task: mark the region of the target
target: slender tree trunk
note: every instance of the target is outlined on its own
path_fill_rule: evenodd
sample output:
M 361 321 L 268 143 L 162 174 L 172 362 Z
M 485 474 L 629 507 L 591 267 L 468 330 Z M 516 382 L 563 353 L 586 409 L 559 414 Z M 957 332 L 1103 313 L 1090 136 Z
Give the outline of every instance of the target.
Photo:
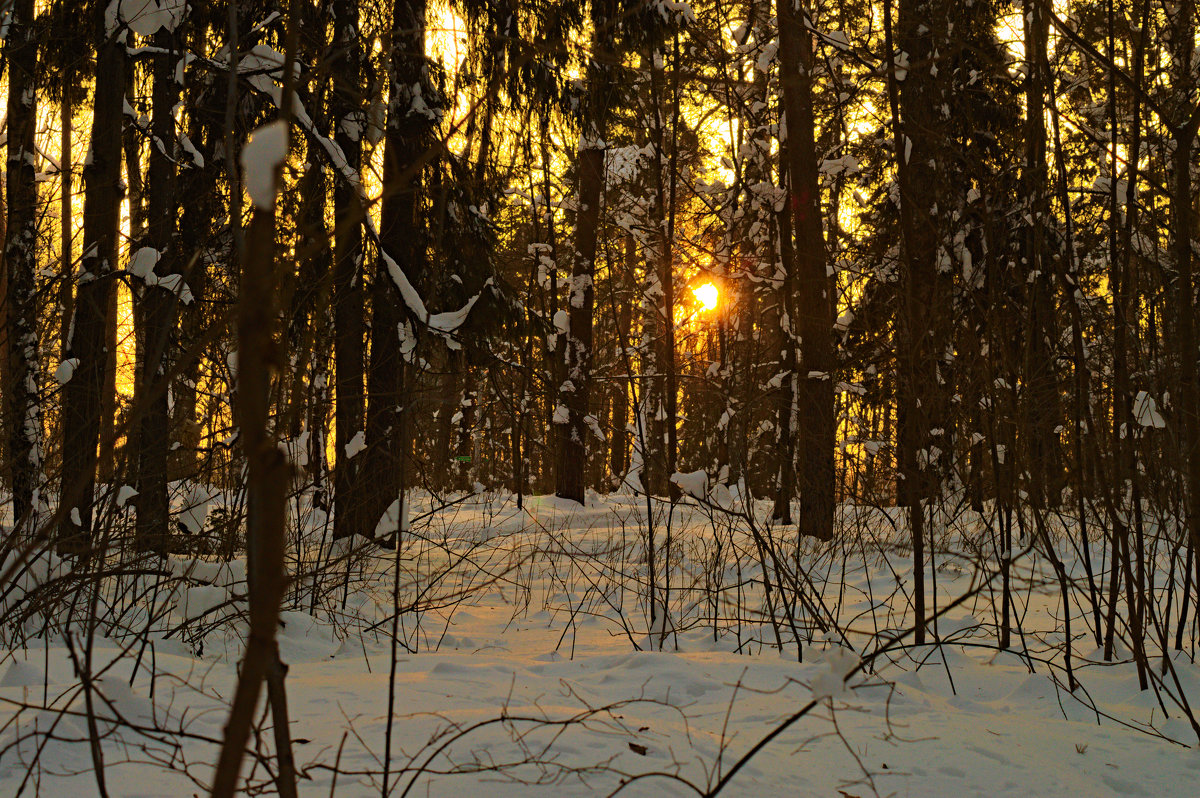
M 284 566 L 285 526 L 288 463 L 270 430 L 270 374 L 278 365 L 279 352 L 274 340 L 277 323 L 277 264 L 274 244 L 275 214 L 274 206 L 257 206 L 247 233 L 238 307 L 239 381 L 236 407 L 240 435 L 247 462 L 247 570 L 250 583 L 250 633 L 211 792 L 215 798 L 234 795 L 241 762 L 264 679 L 278 660 L 276 637 L 280 604 L 287 586 Z
M 591 12 L 593 37 L 587 75 L 588 93 L 583 132 L 578 152 L 579 180 L 579 207 L 575 237 L 575 255 L 571 282 L 568 293 L 569 315 L 565 357 L 566 371 L 559 389 L 559 409 L 556 413 L 558 453 L 555 495 L 583 504 L 585 493 L 586 440 L 591 433 L 587 423 L 591 384 L 595 261 L 604 183 L 604 138 L 607 132 L 613 69 L 617 61 L 613 46 L 613 37 L 617 16 L 614 0 L 593 0 Z
M 106 12 L 104 4 L 96 4 L 94 12 L 97 58 L 90 160 L 84 167 L 84 241 L 68 356 L 77 359 L 72 378 L 64 387 L 63 412 L 64 438 L 58 546 L 61 553 L 85 554 L 91 546 L 93 498 L 101 420 L 102 394 L 106 369 L 114 354 L 106 344 L 114 281 L 111 274 L 117 264 L 118 254 L 121 190 L 121 137 L 125 76 L 125 45 L 106 32 Z
M 365 294 L 363 283 L 362 197 L 358 188 L 338 179 L 334 187 L 335 244 L 334 278 L 335 440 L 334 539 L 346 538 L 356 534 L 369 534 L 361 518 L 363 486 L 359 473 L 363 458 L 348 447 L 357 435 L 364 434 Z M 361 169 L 362 145 L 353 125 L 365 114 L 364 99 L 361 95 L 363 54 L 359 33 L 358 4 L 352 0 L 338 0 L 334 7 L 335 28 L 331 70 L 335 83 L 331 99 L 331 115 L 336 143 L 341 147 L 349 171 L 358 176 Z
M 177 292 L 166 285 L 154 286 L 149 279 L 142 289 L 139 318 L 142 324 L 143 353 L 140 361 L 135 406 L 140 416 L 137 455 L 137 520 L 136 535 L 139 548 L 165 553 L 169 546 L 168 460 L 170 444 L 169 387 L 172 358 Z M 175 228 L 177 191 L 174 109 L 178 101 L 181 88 L 175 78 L 176 55 L 179 51 L 177 33 L 160 30 L 154 37 L 154 45 L 163 52 L 155 56 L 153 68 L 153 103 L 151 129 L 158 145 L 151 147 L 147 184 L 148 215 L 145 245 L 156 252 L 157 263 L 150 268 L 149 276 L 160 277 L 178 274 L 178 241 Z
M 781 81 L 787 128 L 787 146 L 783 148 L 789 180 L 789 201 L 795 238 L 793 271 L 796 293 L 792 304 L 793 324 L 800 339 L 800 368 L 795 377 L 798 397 L 800 464 L 800 533 L 824 540 L 832 539 L 835 497 L 834 451 L 836 427 L 833 382 L 834 358 L 832 335 L 834 316 L 834 284 L 828 269 L 820 204 L 819 161 L 816 150 L 812 96 L 812 76 L 816 65 L 812 47 L 812 37 L 804 26 L 811 9 L 798 10 L 793 0 L 777 0 L 780 33 Z
M 61 282 L 59 289 L 60 336 L 59 345 L 60 356 L 66 358 L 70 320 L 72 315 L 74 251 L 73 244 L 73 156 L 72 151 L 74 106 L 72 88 L 74 77 L 72 72 L 63 75 L 63 87 L 60 110 L 60 190 Z
M 678 380 L 675 329 L 674 241 L 676 224 L 680 110 L 679 105 L 680 55 L 678 30 L 673 36 L 672 59 L 672 83 L 670 101 L 671 120 L 670 149 L 667 181 L 659 181 L 660 197 L 665 192 L 666 219 L 659 228 L 662 232 L 659 269 L 663 298 L 663 321 L 662 352 L 659 365 L 664 371 L 665 446 L 664 473 L 668 481 L 667 490 L 673 503 L 680 497 L 680 488 L 669 478 L 677 471 L 679 414 L 678 407 Z M 661 102 L 656 105 L 659 135 L 656 150 L 663 152 Z
M 1175 135 L 1171 201 L 1172 242 L 1178 273 L 1174 296 L 1177 309 L 1179 345 L 1179 435 L 1186 488 L 1186 516 L 1191 548 L 1194 552 L 1200 545 L 1200 382 L 1197 375 L 1198 344 L 1194 318 L 1195 304 L 1194 206 L 1191 174 L 1195 160 L 1195 143 L 1200 121 L 1200 106 L 1192 107 L 1186 104 L 1194 89 L 1192 65 L 1195 57 L 1196 22 L 1194 4 L 1179 3 L 1172 26 L 1174 93 L 1179 106 L 1172 124 Z
M 1050 343 L 1055 321 L 1053 270 L 1046 244 L 1050 188 L 1046 158 L 1047 147 L 1044 114 L 1046 77 L 1042 68 L 1047 48 L 1048 26 L 1039 3 L 1025 0 L 1024 27 L 1028 77 L 1026 81 L 1025 160 L 1022 183 L 1031 221 L 1026 227 L 1024 249 L 1027 266 L 1027 297 L 1026 340 L 1023 381 L 1027 387 L 1022 415 L 1024 437 L 1028 440 L 1029 471 L 1028 489 L 1031 501 L 1036 508 L 1058 504 L 1063 479 L 1057 429 L 1062 416 L 1054 354 Z
M 549 113 L 545 112 L 539 114 L 539 147 L 542 171 L 542 194 L 546 225 L 546 239 L 549 249 L 549 302 L 548 313 L 555 330 L 552 336 L 553 343 L 548 342 L 543 355 L 547 364 L 544 396 L 547 426 L 552 435 L 557 428 L 554 418 L 558 402 L 558 390 L 565 365 L 565 349 L 568 329 L 566 322 L 560 327 L 559 304 L 559 268 L 556 227 L 552 197 Z M 549 493 L 556 486 L 557 446 L 543 446 L 540 492 Z
M 940 222 L 936 209 L 941 186 L 938 165 L 939 131 L 943 130 L 942 87 L 930 65 L 936 65 L 938 44 L 947 40 L 947 23 L 954 17 L 945 0 L 899 0 L 894 45 L 890 2 L 884 4 L 887 59 L 904 52 L 910 64 L 922 65 L 907 72 L 902 82 L 889 62 L 888 82 L 900 198 L 900 227 L 904 254 L 896 337 L 898 444 L 897 451 L 898 503 L 908 509 L 914 561 L 915 640 L 919 646 L 925 639 L 925 560 L 924 553 L 925 504 L 940 487 L 939 468 L 932 456 L 932 425 L 943 418 L 944 389 L 939 385 L 937 356 L 942 350 L 940 291 L 937 270 Z
M 792 507 L 796 484 L 795 459 L 796 454 L 797 388 L 798 352 L 796 344 L 793 303 L 797 293 L 795 285 L 795 248 L 793 234 L 792 206 L 788 202 L 777 215 L 781 269 L 777 295 L 778 316 L 776 338 L 778 343 L 779 365 L 779 382 L 776 405 L 774 454 L 775 460 L 775 477 L 772 519 L 784 525 L 793 524 Z M 789 143 L 785 141 L 780 148 L 783 152 L 789 149 Z M 785 153 L 781 158 L 786 164 L 788 157 Z M 785 176 L 781 176 L 781 183 L 788 182 Z
M 26 527 L 32 519 L 37 478 L 41 467 L 41 418 L 38 397 L 39 380 L 36 289 L 37 259 L 36 250 L 38 217 L 34 136 L 37 123 L 36 88 L 37 62 L 33 0 L 16 0 L 10 8 L 9 28 L 4 49 L 8 66 L 7 221 L 5 232 L 4 267 L 6 271 L 6 329 L 0 332 L 6 339 L 8 356 L 4 394 L 4 423 L 7 433 L 7 459 L 12 496 L 14 528 Z
M 290 120 L 299 24 L 296 0 L 288 8 L 286 56 L 280 120 L 258 129 L 252 136 L 282 136 L 283 152 L 272 151 L 269 145 L 259 151 L 265 157 L 280 159 L 272 164 L 272 189 L 270 198 L 253 197 L 254 207 L 241 266 L 237 315 L 238 361 L 238 388 L 234 410 L 247 463 L 247 565 L 250 631 L 212 785 L 212 798 L 231 798 L 236 793 L 241 765 L 262 687 L 265 681 L 275 727 L 278 762 L 276 786 L 282 798 L 296 798 L 296 786 L 281 665 L 276 637 L 280 608 L 287 586 L 285 560 L 287 495 L 289 487 L 289 465 L 271 423 L 271 376 L 287 359 L 277 342 L 279 265 L 275 246 L 276 218 L 275 197 L 280 183 Z M 236 11 L 229 15 L 236 24 Z
M 626 378 L 615 380 L 613 386 L 613 405 L 609 471 L 614 489 L 620 486 L 625 477 L 629 467 L 629 425 L 630 421 L 629 384 L 631 375 L 626 374 Z M 632 317 L 631 303 L 627 301 L 618 301 L 615 321 L 618 346 L 625 346 L 629 340 Z M 625 235 L 625 262 L 627 273 L 632 275 L 635 269 L 636 247 L 632 235 Z M 623 364 L 627 361 L 623 357 L 618 363 Z

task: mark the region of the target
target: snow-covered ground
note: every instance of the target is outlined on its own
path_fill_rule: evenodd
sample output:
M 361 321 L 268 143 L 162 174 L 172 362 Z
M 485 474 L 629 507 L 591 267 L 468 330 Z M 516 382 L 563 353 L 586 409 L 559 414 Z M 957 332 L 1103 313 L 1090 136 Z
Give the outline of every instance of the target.
M 1200 670 L 1183 654 L 1174 654 L 1170 692 L 1141 691 L 1127 655 L 1105 664 L 1076 605 L 1072 649 L 1079 689 L 1066 690 L 1058 590 L 1048 566 L 1026 555 L 1014 569 L 1018 619 L 1011 652 L 996 648 L 996 581 L 937 619 L 938 646 L 913 647 L 908 637 L 841 688 L 843 674 L 907 626 L 912 559 L 897 544 L 904 536 L 882 511 L 843 508 L 844 537 L 831 545 L 805 545 L 800 561 L 808 600 L 762 589 L 761 548 L 738 520 L 692 507 L 674 510 L 667 552 L 665 505 L 654 509 L 658 534 L 656 600 L 668 605 L 667 622 L 648 618 L 644 501 L 631 496 L 599 498 L 586 510 L 546 498 L 529 499 L 519 512 L 509 497 L 480 496 L 425 517 L 428 501 L 415 507 L 413 528 L 402 549 L 391 771 L 394 795 L 684 795 L 709 792 L 753 746 L 816 697 L 817 705 L 760 749 L 723 787 L 726 795 L 1077 796 L 1197 794 L 1200 764 L 1195 735 L 1175 700 L 1200 703 Z M 112 796 L 168 796 L 200 794 L 210 775 L 234 683 L 242 624 L 232 618 L 244 589 L 244 565 L 174 559 L 169 568 L 179 579 L 141 575 L 100 594 L 91 660 L 107 785 Z M 311 543 L 279 631 L 301 795 L 379 795 L 388 711 L 393 552 L 376 548 L 324 570 L 314 608 Z M 0 794 L 91 795 L 97 791 L 82 687 L 71 662 L 86 653 L 85 624 L 72 637 L 38 635 L 42 615 L 28 615 L 25 646 L 6 652 L 0 666 Z M 947 531 L 936 554 L 938 606 L 944 607 L 986 580 L 968 542 L 990 540 L 976 518 Z M 10 623 L 55 566 L 43 560 L 4 601 Z M 248 759 L 245 770 L 256 783 L 269 782 L 271 762 Z M 320 541 L 319 514 L 298 513 L 306 540 Z M 138 591 L 156 580 L 174 587 L 156 603 Z M 794 551 L 793 531 L 775 533 L 779 551 Z M 273 751 L 268 715 L 258 750 Z M 1068 566 L 1083 571 L 1064 543 Z

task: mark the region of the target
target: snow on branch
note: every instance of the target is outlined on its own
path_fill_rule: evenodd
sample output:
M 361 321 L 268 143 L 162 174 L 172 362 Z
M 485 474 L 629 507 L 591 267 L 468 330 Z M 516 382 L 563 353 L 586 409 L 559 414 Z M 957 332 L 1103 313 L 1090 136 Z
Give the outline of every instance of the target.
M 431 314 L 419 292 L 401 267 L 386 250 L 374 223 L 368 214 L 362 214 L 362 221 L 367 236 L 374 245 L 410 314 L 421 324 L 450 342 L 453 335 L 466 321 L 472 309 L 484 292 L 494 284 L 490 277 L 481 289 L 457 310 Z M 277 108 L 281 106 L 282 90 L 274 76 L 283 69 L 284 60 L 281 54 L 266 45 L 258 45 L 239 60 L 238 73 L 247 74 L 247 81 L 256 90 L 270 99 Z M 361 200 L 365 202 L 366 198 L 360 177 L 349 165 L 341 147 L 318 130 L 298 94 L 293 91 L 291 101 L 294 120 L 306 136 L 322 148 L 337 175 L 354 189 Z M 209 68 L 218 71 L 228 71 L 228 65 L 209 59 L 201 59 Z M 246 157 L 243 152 L 243 166 Z

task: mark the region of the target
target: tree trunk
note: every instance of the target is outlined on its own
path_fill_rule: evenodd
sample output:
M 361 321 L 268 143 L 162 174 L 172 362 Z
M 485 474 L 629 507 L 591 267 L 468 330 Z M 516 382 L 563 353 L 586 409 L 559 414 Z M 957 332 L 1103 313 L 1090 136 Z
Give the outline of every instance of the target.
M 6 270 L 6 329 L 0 332 L 6 339 L 7 360 L 4 408 L 10 485 L 12 491 L 14 528 L 25 528 L 32 519 L 37 478 L 41 467 L 41 418 L 38 397 L 39 382 L 36 290 L 37 258 L 36 253 L 38 217 L 34 135 L 37 123 L 36 91 L 37 59 L 33 0 L 16 0 L 10 10 L 9 30 L 4 49 L 8 64 L 7 219 L 3 262 Z
M 64 441 L 58 544 L 61 553 L 86 554 L 91 546 L 93 497 L 100 430 L 103 383 L 109 360 L 116 355 L 107 346 L 107 331 L 114 283 L 111 273 L 117 265 L 121 198 L 121 137 L 125 76 L 125 46 L 106 33 L 106 6 L 97 3 L 94 13 L 97 59 L 91 142 L 91 161 L 84 166 L 84 241 L 68 357 L 77 359 L 72 378 L 64 387 L 63 412 Z
M 629 467 L 629 393 L 629 374 L 622 378 L 614 379 L 612 387 L 612 418 L 609 465 L 610 483 L 613 489 L 619 488 L 625 477 Z M 626 346 L 629 340 L 632 317 L 631 302 L 617 300 L 616 339 L 620 347 Z M 635 269 L 636 249 L 632 235 L 625 235 L 625 264 L 627 273 L 632 275 Z M 618 359 L 618 369 L 626 370 L 627 358 Z
M 165 553 L 169 546 L 168 458 L 170 443 L 170 422 L 168 397 L 176 305 L 180 295 L 164 286 L 153 286 L 148 282 L 142 289 L 139 318 L 142 325 L 143 353 L 140 361 L 135 406 L 140 415 L 137 455 L 137 515 L 136 538 L 139 549 Z M 175 63 L 178 47 L 176 33 L 160 30 L 152 41 L 161 52 L 153 58 L 153 103 L 151 128 L 157 144 L 151 147 L 147 183 L 148 216 L 145 246 L 157 250 L 158 260 L 150 273 L 159 277 L 178 273 L 179 250 L 175 227 L 177 194 L 174 108 L 178 102 L 180 87 L 175 78 Z
M 1185 101 L 1192 95 L 1193 83 L 1191 66 L 1194 62 L 1196 23 L 1193 6 L 1182 2 L 1177 8 L 1172 31 L 1176 49 L 1173 53 L 1175 79 L 1172 89 L 1179 105 L 1174 122 L 1175 144 L 1171 201 L 1172 246 L 1177 264 L 1178 274 L 1175 296 L 1177 309 L 1179 344 L 1179 433 L 1187 500 L 1186 509 L 1187 528 L 1193 550 L 1200 546 L 1200 382 L 1197 375 L 1198 344 L 1195 326 L 1194 213 L 1191 171 L 1194 165 L 1195 142 L 1200 121 L 1200 107 L 1192 108 Z
M 613 33 L 618 20 L 614 0 L 593 0 L 591 15 L 593 30 L 591 53 L 587 71 L 588 90 L 584 126 L 578 152 L 579 184 L 579 208 L 576 224 L 574 265 L 568 293 L 569 314 L 565 356 L 566 372 L 559 388 L 559 409 L 556 413 L 558 453 L 555 495 L 583 504 L 585 493 L 586 439 L 591 434 L 587 422 L 591 383 L 595 263 L 604 181 L 604 138 L 607 133 L 612 78 L 611 73 L 617 62 L 613 44 Z
M 290 2 L 288 11 L 281 120 L 260 128 L 251 137 L 282 133 L 283 152 L 261 151 L 264 156 L 280 159 L 268 166 L 272 169 L 271 197 L 252 196 L 254 208 L 242 255 L 237 313 L 238 387 L 234 409 L 246 463 L 247 511 L 246 527 L 249 634 L 213 780 L 212 798 L 231 798 L 236 792 L 241 764 L 264 681 L 268 683 L 278 756 L 277 788 L 282 798 L 293 798 L 297 795 L 283 683 L 283 673 L 276 636 L 281 602 L 286 590 L 286 504 L 289 487 L 289 463 L 271 423 L 271 377 L 286 361 L 286 351 L 276 342 L 279 310 L 275 196 L 281 183 L 282 164 L 285 159 L 295 79 L 292 67 L 295 62 L 298 36 L 297 2 Z M 237 19 L 235 8 L 230 14 L 231 28 Z M 250 168 L 264 168 L 260 162 Z
M 944 391 L 939 382 L 937 355 L 944 350 L 940 282 L 937 270 L 940 229 L 937 201 L 940 193 L 938 149 L 945 120 L 941 112 L 944 87 L 928 65 L 935 64 L 938 42 L 945 42 L 949 34 L 948 24 L 953 15 L 945 0 L 900 0 L 894 47 L 890 3 L 885 3 L 886 52 L 889 59 L 896 53 L 906 53 L 909 63 L 921 65 L 907 72 L 902 82 L 889 62 L 888 82 L 900 196 L 900 226 L 904 252 L 896 335 L 898 444 L 897 451 L 898 503 L 908 509 L 914 561 L 915 640 L 919 646 L 925 639 L 924 554 L 925 502 L 934 497 L 940 486 L 939 465 L 933 456 L 933 424 L 944 418 Z
M 402 491 L 400 460 L 408 443 L 400 439 L 404 380 L 405 356 L 401 348 L 401 329 L 407 325 L 398 288 L 390 275 L 384 254 L 391 257 L 414 285 L 420 287 L 426 272 L 426 249 L 419 215 L 423 202 L 423 162 L 431 123 L 427 116 L 413 109 L 414 101 L 427 84 L 425 53 L 426 0 L 396 0 L 393 10 L 390 63 L 391 86 L 385 144 L 380 240 L 384 253 L 380 253 L 371 287 L 372 309 L 371 349 L 367 378 L 369 399 L 366 415 L 366 459 L 363 472 L 371 482 L 365 486 L 363 532 L 371 536 L 377 521 Z M 410 326 L 408 335 L 418 335 Z
M 74 100 L 72 91 L 73 73 L 64 73 L 60 112 L 60 188 L 61 283 L 59 289 L 60 332 L 59 351 L 61 357 L 66 358 L 70 319 L 72 315 L 74 258 L 73 253 L 73 210 L 72 165 Z
M 787 129 L 787 146 L 783 149 L 789 180 L 789 201 L 795 238 L 794 263 L 790 266 L 796 291 L 792 306 L 792 323 L 800 339 L 800 368 L 795 377 L 800 419 L 799 442 L 800 533 L 824 540 L 832 539 L 835 496 L 834 452 L 836 425 L 833 384 L 834 354 L 832 338 L 835 287 L 827 266 L 820 202 L 820 187 L 814 129 L 812 78 L 815 65 L 811 36 L 803 25 L 810 9 L 798 12 L 793 0 L 778 0 L 777 8 L 780 30 L 781 81 Z
M 358 473 L 364 458 L 351 455 L 346 448 L 357 435 L 364 434 L 365 294 L 363 283 L 362 197 L 358 188 L 338 179 L 334 187 L 335 244 L 334 249 L 334 284 L 335 434 L 334 539 L 346 538 L 356 534 L 367 535 L 361 516 L 363 486 Z M 334 8 L 335 26 L 331 70 L 335 83 L 331 98 L 331 119 L 336 143 L 342 148 L 347 171 L 358 177 L 361 169 L 361 136 L 354 134 L 353 122 L 362 120 L 365 109 L 361 93 L 363 54 L 359 33 L 358 4 L 352 0 L 339 0 Z
M 1022 432 L 1028 440 L 1029 479 L 1028 488 L 1033 506 L 1057 505 L 1063 484 L 1062 459 L 1056 430 L 1063 416 L 1061 405 L 1056 364 L 1051 344 L 1055 320 L 1053 268 L 1048 251 L 1046 226 L 1049 216 L 1050 185 L 1047 166 L 1047 141 L 1044 118 L 1046 76 L 1042 67 L 1048 45 L 1048 26 L 1039 4 L 1025 0 L 1024 28 L 1028 77 L 1026 82 L 1025 161 L 1022 177 L 1023 192 L 1032 222 L 1026 228 L 1024 246 L 1026 264 L 1027 316 L 1025 323 L 1026 342 L 1023 379 L 1027 389 L 1022 414 Z

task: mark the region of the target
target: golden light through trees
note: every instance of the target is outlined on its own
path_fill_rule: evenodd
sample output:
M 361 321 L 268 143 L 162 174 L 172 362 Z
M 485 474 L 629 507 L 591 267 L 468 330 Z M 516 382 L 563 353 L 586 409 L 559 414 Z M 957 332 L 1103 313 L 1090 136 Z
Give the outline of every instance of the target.
M 695 298 L 705 312 L 713 310 L 717 307 L 720 299 L 720 295 L 716 285 L 711 282 L 707 282 L 692 289 Z

